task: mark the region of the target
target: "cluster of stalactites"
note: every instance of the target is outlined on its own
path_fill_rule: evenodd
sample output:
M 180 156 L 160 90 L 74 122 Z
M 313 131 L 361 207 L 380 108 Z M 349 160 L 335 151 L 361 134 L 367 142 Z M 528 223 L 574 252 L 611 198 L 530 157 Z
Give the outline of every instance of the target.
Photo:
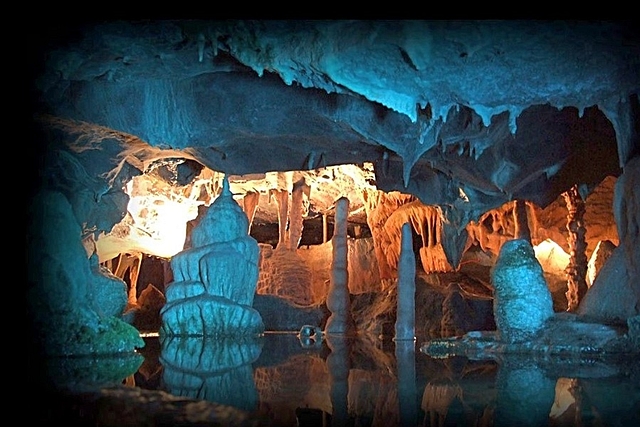
M 396 277 L 400 253 L 401 241 L 401 231 L 404 224 L 409 223 L 415 233 L 419 234 L 421 238 L 420 256 L 423 269 L 427 272 L 442 272 L 451 271 L 452 267 L 447 260 L 442 243 L 443 236 L 442 229 L 443 217 L 439 207 L 425 205 L 413 196 L 395 192 L 387 193 L 378 190 L 375 194 L 369 193 L 366 198 L 367 220 L 374 239 L 374 247 L 379 266 L 381 279 L 392 279 Z

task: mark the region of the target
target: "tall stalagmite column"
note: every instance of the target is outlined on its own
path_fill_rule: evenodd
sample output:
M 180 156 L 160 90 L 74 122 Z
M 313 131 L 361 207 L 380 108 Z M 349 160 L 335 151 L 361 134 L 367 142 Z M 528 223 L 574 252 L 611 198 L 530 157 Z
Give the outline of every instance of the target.
M 568 239 L 570 258 L 569 264 L 566 269 L 568 279 L 566 296 L 568 303 L 567 311 L 575 311 L 578 307 L 579 303 L 585 295 L 588 288 L 586 281 L 586 277 L 588 262 L 586 255 L 586 240 L 585 236 L 586 230 L 584 224 L 585 204 L 578 190 L 577 184 L 570 188 L 570 189 L 563 193 L 568 211 L 567 220 Z
M 516 199 L 514 202 L 514 207 L 513 211 L 515 228 L 515 239 L 524 239 L 531 242 L 531 234 L 528 222 L 527 208 L 527 204 L 524 200 Z
M 331 334 L 352 335 L 356 333 L 355 324 L 351 312 L 349 291 L 348 286 L 348 270 L 347 259 L 348 255 L 347 236 L 347 221 L 349 206 L 349 200 L 345 197 L 341 197 L 336 203 L 336 208 L 334 230 L 332 240 L 333 256 L 330 287 L 327 299 L 327 308 L 330 310 L 331 314 L 326 323 L 325 332 Z
M 415 271 L 416 267 L 415 256 L 413 249 L 412 231 L 411 226 L 407 221 L 402 227 L 401 234 L 401 247 L 398 264 L 397 305 L 397 316 L 395 326 L 395 335 L 394 340 L 415 340 Z

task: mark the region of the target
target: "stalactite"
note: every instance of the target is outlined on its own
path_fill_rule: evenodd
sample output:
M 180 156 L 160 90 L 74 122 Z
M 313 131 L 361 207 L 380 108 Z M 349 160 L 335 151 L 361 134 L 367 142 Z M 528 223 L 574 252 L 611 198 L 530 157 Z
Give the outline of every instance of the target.
M 530 232 L 532 243 L 534 240 L 537 245 L 539 239 L 538 237 L 539 223 L 535 206 L 532 202 L 526 200 L 528 218 L 529 218 L 532 225 Z
M 258 205 L 260 193 L 256 191 L 248 191 L 243 198 L 243 209 L 249 221 L 249 232 L 250 232 L 256 209 Z
M 327 217 L 327 213 L 323 213 L 322 216 L 322 223 L 323 229 L 322 233 L 323 237 L 323 243 L 326 243 L 328 240 L 328 228 Z
M 528 223 L 527 206 L 524 200 L 518 199 L 514 201 L 513 214 L 515 227 L 514 238 L 519 239 L 524 239 L 531 242 L 531 234 Z
M 289 218 L 289 240 L 288 247 L 293 250 L 297 249 L 299 243 L 302 235 L 303 227 L 303 208 L 304 210 L 303 201 L 304 203 L 303 197 L 305 194 L 309 195 L 310 187 L 305 182 L 304 177 L 293 185 Z
M 137 283 L 141 265 L 142 257 L 142 252 L 130 252 L 128 253 L 121 253 L 118 259 L 118 265 L 115 271 L 114 275 L 124 280 L 125 275 L 128 271 L 129 280 L 128 297 L 128 304 L 134 307 L 137 303 Z
M 287 190 L 280 190 L 272 189 L 270 193 L 275 199 L 278 206 L 279 235 L 279 237 L 277 248 L 287 248 L 287 244 L 288 240 L 287 238 L 288 218 L 288 199 L 289 195 Z
M 585 204 L 578 190 L 578 186 L 575 185 L 563 193 L 568 211 L 567 219 L 568 241 L 570 257 L 569 264 L 566 269 L 568 282 L 566 295 L 568 303 L 567 311 L 575 311 L 587 290 L 586 276 L 588 264 L 586 253 L 587 248 L 585 235 L 586 231 L 584 224 Z

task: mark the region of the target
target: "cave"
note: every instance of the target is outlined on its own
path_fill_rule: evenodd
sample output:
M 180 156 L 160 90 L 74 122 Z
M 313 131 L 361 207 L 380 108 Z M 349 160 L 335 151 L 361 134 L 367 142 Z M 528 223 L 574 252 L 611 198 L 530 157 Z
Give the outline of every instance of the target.
M 74 22 L 61 19 L 40 26 L 30 42 L 29 185 L 26 218 L 27 323 L 29 386 L 47 393 L 39 421 L 103 425 L 349 425 L 569 425 L 637 425 L 640 388 L 640 168 L 640 40 L 636 21 L 284 20 L 123 20 Z M 473 381 L 491 391 L 475 397 Z

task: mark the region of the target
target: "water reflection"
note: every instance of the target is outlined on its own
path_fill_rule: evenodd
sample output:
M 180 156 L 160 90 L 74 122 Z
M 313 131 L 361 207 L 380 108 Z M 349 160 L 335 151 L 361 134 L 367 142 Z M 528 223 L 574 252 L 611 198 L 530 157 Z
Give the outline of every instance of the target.
M 172 394 L 227 404 L 250 412 L 260 419 L 266 419 L 276 426 L 316 425 L 323 426 L 429 426 L 436 427 L 452 425 L 475 426 L 612 426 L 623 427 L 640 425 L 640 375 L 636 360 L 609 361 L 550 359 L 535 359 L 514 355 L 496 360 L 473 360 L 460 356 L 436 359 L 415 350 L 415 342 L 326 337 L 319 345 L 310 346 L 293 333 L 272 333 L 250 341 L 235 341 L 174 338 L 160 344 L 157 338 L 146 338 L 147 345 L 142 352 L 146 359 L 130 382 L 137 387 L 163 390 Z
M 261 354 L 263 340 L 259 338 L 229 339 L 217 339 L 206 337 L 169 337 L 161 340 L 161 355 L 159 360 L 164 368 L 163 377 L 165 389 L 172 394 L 229 405 L 247 411 L 252 411 L 256 409 L 259 399 L 253 376 L 252 364 Z

